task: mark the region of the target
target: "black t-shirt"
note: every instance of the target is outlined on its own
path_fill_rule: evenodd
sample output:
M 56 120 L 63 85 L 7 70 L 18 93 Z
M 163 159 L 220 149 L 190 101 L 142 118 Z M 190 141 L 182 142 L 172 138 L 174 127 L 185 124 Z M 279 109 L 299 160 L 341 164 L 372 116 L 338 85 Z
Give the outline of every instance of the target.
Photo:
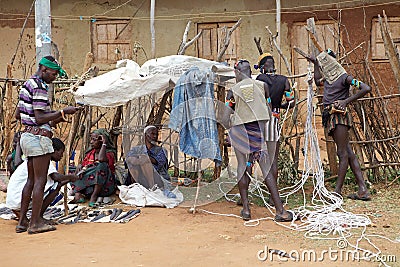
M 268 85 L 272 108 L 281 108 L 282 97 L 284 96 L 285 91 L 288 80 L 286 76 L 274 74 L 273 75 L 269 74 L 266 74 L 262 73 L 257 76 L 256 80 L 259 80 L 264 82 Z

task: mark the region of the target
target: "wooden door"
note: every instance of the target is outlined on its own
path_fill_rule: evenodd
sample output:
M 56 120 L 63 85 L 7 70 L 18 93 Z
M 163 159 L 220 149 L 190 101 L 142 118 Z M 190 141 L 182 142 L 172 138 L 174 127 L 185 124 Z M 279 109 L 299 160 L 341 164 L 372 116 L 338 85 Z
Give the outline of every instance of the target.
M 92 24 L 92 52 L 94 56 L 94 61 L 100 63 L 114 63 L 121 59 L 132 59 L 131 38 L 132 34 L 130 24 L 128 20 L 113 20 L 111 21 L 97 21 Z
M 198 57 L 203 58 L 210 60 L 217 60 L 218 54 L 222 47 L 223 47 L 226 33 L 225 27 L 229 30 L 236 22 L 225 22 L 223 23 L 199 23 L 197 26 L 198 33 L 201 29 L 203 32 L 202 36 L 198 39 L 197 43 L 198 53 Z M 239 33 L 239 29 L 236 29 L 232 34 L 230 42 L 228 47 L 224 55 L 223 60 L 232 66 L 238 59 L 238 55 Z
M 316 29 L 318 37 L 318 41 L 324 49 L 332 49 L 336 54 L 338 50 L 338 46 L 332 33 L 338 34 L 336 23 L 328 22 L 318 22 L 316 25 Z M 306 28 L 306 22 L 300 23 L 294 25 L 292 29 L 292 47 L 297 46 L 306 53 L 310 53 L 308 50 L 311 41 L 308 35 Z M 292 58 L 293 74 L 300 74 L 307 73 L 309 64 L 307 60 L 295 51 L 292 51 Z M 307 91 L 308 85 L 304 77 L 296 79 L 299 88 L 301 92 Z
M 371 41 L 372 60 L 388 60 L 388 57 L 386 56 L 383 38 L 382 37 L 381 30 L 378 19 L 376 18 L 372 20 Z M 400 49 L 400 17 L 389 17 L 388 22 L 391 34 L 392 39 L 398 50 Z

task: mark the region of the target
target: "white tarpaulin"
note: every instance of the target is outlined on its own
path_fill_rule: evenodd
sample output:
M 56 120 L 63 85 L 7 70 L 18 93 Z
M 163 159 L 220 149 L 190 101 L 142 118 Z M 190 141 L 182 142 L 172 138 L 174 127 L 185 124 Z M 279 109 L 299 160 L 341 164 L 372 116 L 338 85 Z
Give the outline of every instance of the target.
M 173 87 L 181 75 L 192 66 L 196 66 L 202 69 L 212 70 L 220 77 L 224 78 L 220 80 L 226 80 L 234 77 L 234 73 L 233 68 L 217 62 L 189 56 L 179 55 L 174 55 L 150 60 L 146 62 L 140 67 L 136 62 L 129 60 L 124 60 L 117 63 L 119 68 L 93 78 L 85 82 L 85 86 L 80 86 L 76 92 L 73 92 L 76 101 L 87 105 L 109 107 L 113 107 L 122 105 L 133 99 L 168 89 Z
M 152 190 L 147 189 L 138 183 L 135 183 L 128 186 L 123 185 L 118 187 L 120 191 L 119 197 L 123 203 L 140 207 L 151 206 L 156 206 L 169 208 L 173 208 L 179 205 L 183 200 L 183 195 L 176 186 L 171 192 L 177 197 L 173 198 L 170 198 L 165 195 L 162 190 L 158 189 Z

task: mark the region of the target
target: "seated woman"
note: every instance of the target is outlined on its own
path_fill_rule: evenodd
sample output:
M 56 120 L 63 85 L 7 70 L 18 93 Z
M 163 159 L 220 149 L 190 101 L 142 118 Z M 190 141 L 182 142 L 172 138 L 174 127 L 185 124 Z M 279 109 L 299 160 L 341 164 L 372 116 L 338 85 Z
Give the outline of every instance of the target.
M 158 130 L 155 126 L 151 125 L 144 128 L 144 138 L 145 144 L 133 147 L 127 154 L 126 160 L 129 170 L 130 176 L 135 181 L 127 181 L 126 185 L 136 182 L 148 189 L 153 189 L 155 185 L 159 188 L 164 190 L 164 194 L 168 197 L 174 198 L 175 196 L 171 191 L 167 190 L 168 186 L 167 185 L 170 180 L 168 172 L 168 162 L 166 150 L 157 144 L 158 138 Z
M 84 203 L 84 195 L 88 196 L 90 195 L 89 207 L 95 207 L 99 205 L 96 203 L 97 197 L 104 197 L 112 195 L 115 191 L 116 187 L 115 180 L 115 149 L 108 132 L 104 129 L 97 129 L 91 134 L 90 147 L 85 153 L 85 157 L 81 165 L 77 166 L 76 172 L 82 178 L 70 184 L 74 195 L 75 193 L 73 203 Z
M 18 166 L 23 162 L 22 155 L 22 151 L 20 146 L 20 142 L 21 132 L 16 132 L 14 135 L 12 144 L 13 148 L 12 153 L 8 155 L 6 160 L 7 164 L 7 169 L 10 175 L 11 176 Z

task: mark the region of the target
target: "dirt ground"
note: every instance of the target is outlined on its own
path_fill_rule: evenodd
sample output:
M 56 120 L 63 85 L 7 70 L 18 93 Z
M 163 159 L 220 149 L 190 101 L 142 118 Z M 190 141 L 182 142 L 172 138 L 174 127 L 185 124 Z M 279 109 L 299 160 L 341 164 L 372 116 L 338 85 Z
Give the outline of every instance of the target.
M 15 234 L 16 221 L 0 219 L 0 262 L 1 266 L 117 266 L 279 266 L 340 266 L 379 266 L 378 262 L 354 261 L 346 261 L 345 257 L 335 260 L 335 256 L 329 257 L 326 253 L 322 262 L 318 258 L 323 250 L 339 250 L 335 240 L 314 240 L 303 237 L 304 232 L 292 231 L 276 224 L 270 220 L 262 220 L 258 226 L 245 226 L 240 218 L 208 214 L 203 211 L 193 214 L 189 213 L 187 208 L 176 208 L 172 209 L 147 207 L 141 209 L 141 215 L 125 224 L 107 223 L 80 223 L 72 225 L 59 225 L 57 231 L 37 235 Z M 367 234 L 382 235 L 393 240 L 400 240 L 400 208 L 398 204 L 400 185 L 392 185 L 390 189 L 378 188 L 371 202 L 357 202 L 345 199 L 345 209 L 356 213 L 368 215 L 375 225 L 367 228 Z M 392 243 L 384 239 L 371 238 L 372 242 L 379 247 L 391 262 L 386 262 L 390 266 L 400 266 L 400 243 Z M 265 260 L 265 248 L 289 251 L 296 250 L 301 254 L 303 250 L 314 250 L 317 254 L 316 261 L 300 258 L 296 261 L 274 255 Z M 233 203 L 221 200 L 198 208 L 214 212 L 239 215 L 240 207 Z M 262 218 L 270 215 L 265 208 L 252 205 L 252 218 Z M 1 193 L 0 202 L 4 202 L 5 194 Z M 289 207 L 294 204 L 289 202 Z

